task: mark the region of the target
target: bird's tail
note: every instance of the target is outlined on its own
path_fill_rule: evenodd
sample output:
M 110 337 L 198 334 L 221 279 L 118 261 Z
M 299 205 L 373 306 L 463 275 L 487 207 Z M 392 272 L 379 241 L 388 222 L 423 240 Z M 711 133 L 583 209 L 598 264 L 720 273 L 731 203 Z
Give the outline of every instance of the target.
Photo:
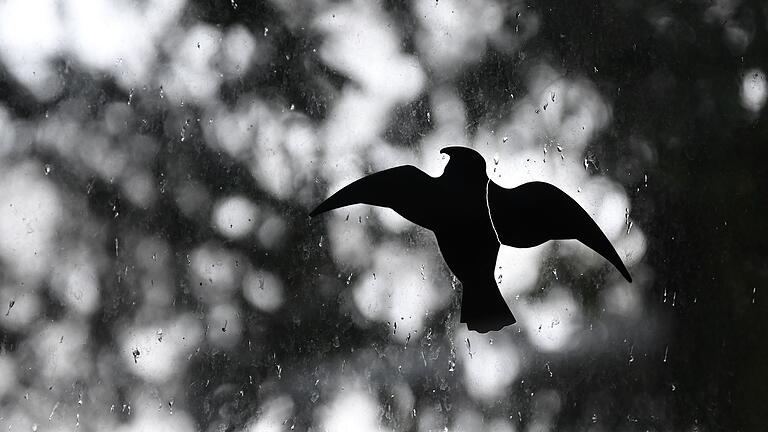
M 482 333 L 499 330 L 508 325 L 514 324 L 516 320 L 503 298 L 491 273 L 489 277 L 480 278 L 473 280 L 462 281 L 463 290 L 460 322 L 467 324 L 468 329 Z

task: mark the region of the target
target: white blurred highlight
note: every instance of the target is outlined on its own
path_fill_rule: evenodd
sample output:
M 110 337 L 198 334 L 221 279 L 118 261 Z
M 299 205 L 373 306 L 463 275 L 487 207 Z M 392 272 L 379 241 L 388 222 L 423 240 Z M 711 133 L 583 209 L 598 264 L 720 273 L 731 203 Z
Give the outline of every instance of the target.
M 8 353 L 0 354 L 0 397 L 4 397 L 17 386 L 17 375 L 16 370 L 17 366 L 15 360 Z
M 316 21 L 317 27 L 327 35 L 320 53 L 323 59 L 332 66 L 344 72 L 353 79 L 361 84 L 366 94 L 374 94 L 392 101 L 404 101 L 418 93 L 422 86 L 425 78 L 417 58 L 400 53 L 400 41 L 383 12 L 369 4 L 358 2 L 333 7 Z M 379 101 L 380 104 L 386 106 L 388 101 Z
M 222 37 L 221 31 L 211 26 L 203 24 L 197 24 L 186 32 L 171 52 L 173 56 L 171 64 L 164 80 L 164 91 L 177 105 L 184 101 L 203 103 L 215 98 L 213 97 L 223 79 L 213 65 L 213 57 L 218 52 Z
M 475 399 L 491 405 L 508 392 L 508 387 L 519 375 L 521 371 L 521 362 L 518 350 L 514 343 L 507 337 L 501 333 L 481 334 L 464 330 L 457 332 L 454 343 L 462 359 L 461 365 L 464 372 L 463 376 L 465 387 L 470 395 Z M 470 340 L 468 348 L 466 339 Z
M 260 310 L 266 312 L 275 312 L 282 305 L 284 300 L 283 285 L 279 278 L 271 272 L 264 270 L 251 270 L 246 273 L 243 279 L 242 287 L 244 296 L 248 303 Z
M 527 294 L 534 289 L 540 275 L 540 268 L 545 258 L 551 250 L 551 244 L 546 243 L 532 248 L 516 248 L 501 246 L 497 259 L 495 278 L 502 294 L 509 304 L 515 304 L 516 296 Z
M 503 23 L 504 15 L 498 2 L 486 0 L 467 2 L 456 0 L 442 0 L 438 2 L 415 2 L 416 15 L 420 19 L 421 27 L 417 40 L 418 45 L 431 67 L 437 70 L 439 75 L 455 75 L 466 65 L 479 61 L 485 53 L 487 38 L 498 32 Z
M 379 408 L 376 401 L 368 394 L 359 389 L 352 388 L 340 393 L 328 404 L 322 407 L 317 414 L 321 430 L 331 432 L 380 432 L 388 430 L 379 423 Z
M 100 291 L 98 270 L 94 267 L 94 259 L 85 251 L 73 251 L 72 256 L 60 262 L 52 272 L 51 284 L 53 293 L 69 308 L 82 315 L 88 315 L 94 312 L 99 304 Z
M 448 430 L 452 432 L 467 432 L 484 431 L 483 417 L 477 410 L 469 408 L 464 408 L 457 414 L 451 429 L 446 428 L 442 430 L 444 431 Z
M 174 320 L 149 326 L 135 327 L 125 330 L 120 337 L 120 358 L 129 371 L 148 382 L 159 383 L 164 383 L 176 375 L 182 373 L 187 362 L 185 356 L 201 343 L 202 331 L 199 321 L 190 316 L 180 316 Z
M 325 62 L 353 79 L 357 85 L 348 85 L 343 88 L 341 96 L 334 105 L 324 129 L 324 141 L 331 144 L 325 148 L 325 163 L 321 168 L 333 191 L 361 176 L 363 172 L 358 155 L 377 140 L 393 107 L 417 96 L 424 86 L 425 76 L 416 58 L 401 52 L 401 40 L 384 13 L 378 8 L 362 2 L 354 2 L 336 6 L 315 21 L 315 26 L 326 36 L 319 53 Z
M 547 293 L 542 298 L 529 301 L 527 307 L 518 309 L 517 315 L 519 323 L 524 327 L 526 334 L 532 345 L 544 352 L 563 352 L 575 347 L 579 339 L 576 334 L 582 328 L 582 319 L 580 307 L 568 290 L 561 286 L 554 286 L 547 289 Z
M 151 392 L 146 389 L 138 388 L 134 393 L 135 398 L 132 397 L 130 421 L 126 423 L 122 423 L 114 429 L 117 432 L 194 432 L 198 430 L 191 416 L 179 407 L 173 407 L 172 411 L 167 408 L 167 403 L 164 403 L 151 396 Z M 160 407 L 157 406 L 160 401 Z
M 138 7 L 127 2 L 112 2 L 105 0 L 77 0 L 61 3 L 51 0 L 10 0 L 0 4 L 0 53 L 13 76 L 32 92 L 38 99 L 46 100 L 56 96 L 62 90 L 62 84 L 52 62 L 59 55 L 69 54 L 89 68 L 106 72 L 113 72 L 119 84 L 126 89 L 146 83 L 158 57 L 158 43 L 163 34 L 178 17 L 185 2 L 181 0 L 151 0 L 143 3 Z
M 214 206 L 213 213 L 213 220 L 217 230 L 225 236 L 234 239 L 245 237 L 255 226 L 258 213 L 256 205 L 250 200 L 242 196 L 231 196 L 218 200 Z
M 243 75 L 247 71 L 254 56 L 259 52 L 257 43 L 252 33 L 246 29 L 243 25 L 238 24 L 231 27 L 225 35 L 222 43 L 223 61 L 221 67 L 227 74 L 238 77 Z
M 206 315 L 208 328 L 207 333 L 208 340 L 215 346 L 226 349 L 234 348 L 240 340 L 243 330 L 241 315 L 240 311 L 234 306 L 228 303 L 224 303 L 213 306 Z
M 123 172 L 123 180 L 121 183 L 121 190 L 126 197 L 135 205 L 140 208 L 147 209 L 153 205 L 157 197 L 155 181 L 151 174 L 147 170 L 130 169 Z
M 639 317 L 642 310 L 641 304 L 642 300 L 641 293 L 638 288 L 624 281 L 622 281 L 610 287 L 601 293 L 602 303 L 606 306 L 606 310 L 611 313 L 634 319 Z
M 14 277 L 25 283 L 27 289 L 34 289 L 38 283 L 48 272 L 52 256 L 56 253 L 55 242 L 58 225 L 63 212 L 58 191 L 44 176 L 44 167 L 38 163 L 26 162 L 17 165 L 4 173 L 0 173 L 0 240 L 0 258 L 7 273 L 6 277 Z
M 404 342 L 411 334 L 423 331 L 425 316 L 430 313 L 435 314 L 450 298 L 447 292 L 440 292 L 434 282 L 434 261 L 426 251 L 414 251 L 406 254 L 394 242 L 382 245 L 374 251 L 372 273 L 360 276 L 353 289 L 353 299 L 359 311 L 369 320 L 391 323 L 394 327 L 392 338 Z
M 331 212 L 333 215 L 328 222 L 329 245 L 333 259 L 337 262 L 352 267 L 368 267 L 372 259 L 371 255 L 375 248 L 365 226 L 368 222 L 368 209 L 360 205 L 355 205 Z
M 289 396 L 281 395 L 266 401 L 259 409 L 260 413 L 253 419 L 249 423 L 246 428 L 246 432 L 281 432 L 287 429 L 286 424 L 292 415 L 294 410 L 294 402 Z
M 240 265 L 243 259 L 228 250 L 217 247 L 212 244 L 205 244 L 194 249 L 190 255 L 190 271 L 192 276 L 191 281 L 195 290 L 207 300 L 212 301 L 227 298 L 235 288 L 240 272 Z
M 62 85 L 50 61 L 62 48 L 64 35 L 61 27 L 56 0 L 10 0 L 0 3 L 0 54 L 12 75 L 39 99 L 45 100 L 56 96 L 62 90 Z
M 267 249 L 274 249 L 280 247 L 285 233 L 287 229 L 286 223 L 282 217 L 276 214 L 270 214 L 269 216 L 265 217 L 258 230 L 258 240 L 263 247 Z
M 36 355 L 37 365 L 36 371 L 42 374 L 43 378 L 49 381 L 61 380 L 66 381 L 84 377 L 92 371 L 81 368 L 81 364 L 90 364 L 89 352 L 85 346 L 89 342 L 85 327 L 71 321 L 60 321 L 43 326 L 38 333 L 31 338 L 30 342 Z
M 740 95 L 743 106 L 754 113 L 759 112 L 765 104 L 768 93 L 768 83 L 766 83 L 766 74 L 762 69 L 755 68 L 748 71 L 744 76 L 742 83 Z
M 19 331 L 34 323 L 41 315 L 41 305 L 40 296 L 36 291 L 20 287 L 4 286 L 0 288 L 0 326 L 5 329 Z M 14 302 L 13 307 L 9 308 L 11 301 Z

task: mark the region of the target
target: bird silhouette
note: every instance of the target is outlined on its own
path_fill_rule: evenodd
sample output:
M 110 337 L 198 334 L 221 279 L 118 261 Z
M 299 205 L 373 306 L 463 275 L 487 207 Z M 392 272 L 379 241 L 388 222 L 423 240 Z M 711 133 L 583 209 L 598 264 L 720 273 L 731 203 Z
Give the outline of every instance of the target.
M 487 177 L 485 160 L 477 151 L 466 147 L 451 146 L 442 149 L 441 153 L 450 157 L 442 175 L 435 178 L 410 165 L 395 167 L 366 176 L 346 186 L 328 198 L 310 213 L 312 217 L 328 211 L 354 204 L 365 204 L 390 208 L 411 222 L 433 231 L 445 262 L 462 284 L 462 297 L 460 322 L 466 323 L 469 329 L 483 333 L 498 330 L 517 321 L 499 291 L 494 275 L 494 270 L 500 245 L 522 248 L 537 246 L 549 240 L 576 239 L 600 254 L 617 268 L 630 283 L 631 276 L 613 246 L 595 222 L 579 204 L 555 186 L 542 182 L 529 182 L 509 190 L 497 185 Z

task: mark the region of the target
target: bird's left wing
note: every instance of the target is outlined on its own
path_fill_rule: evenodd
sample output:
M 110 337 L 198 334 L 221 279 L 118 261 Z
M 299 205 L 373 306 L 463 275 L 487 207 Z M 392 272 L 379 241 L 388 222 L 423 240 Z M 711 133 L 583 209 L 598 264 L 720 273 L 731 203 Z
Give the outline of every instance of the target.
M 542 182 L 529 182 L 512 189 L 506 189 L 489 181 L 488 190 L 488 199 L 489 213 L 501 243 L 512 247 L 532 247 L 549 240 L 564 239 L 576 239 L 597 252 L 614 265 L 628 281 L 632 281 L 630 274 L 613 246 L 596 223 L 580 205 L 563 191 L 550 184 Z
M 414 166 L 407 165 L 389 169 L 369 175 L 358 180 L 341 189 L 323 202 L 309 214 L 313 216 L 342 207 L 354 204 L 366 204 L 390 208 L 412 222 L 429 229 L 434 229 L 439 210 L 434 206 L 438 201 L 438 189 L 436 185 L 436 180 Z

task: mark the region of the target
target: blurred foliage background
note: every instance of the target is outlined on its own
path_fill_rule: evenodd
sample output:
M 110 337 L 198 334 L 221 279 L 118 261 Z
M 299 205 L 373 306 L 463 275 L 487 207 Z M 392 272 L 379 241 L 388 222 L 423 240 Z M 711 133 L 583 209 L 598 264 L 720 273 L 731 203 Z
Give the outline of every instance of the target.
M 766 370 L 766 167 L 764 162 L 768 8 L 764 2 L 725 0 L 680 2 L 440 0 L 378 1 L 3 0 L 0 4 L 0 424 L 6 430 L 321 431 L 760 430 L 765 425 Z M 521 250 L 502 248 L 495 277 L 519 324 L 481 336 L 457 322 L 461 288 L 440 258 L 433 236 L 387 210 L 353 206 L 310 221 L 308 211 L 331 193 L 358 176 L 400 164 L 414 164 L 436 177 L 445 163 L 438 150 L 447 145 L 469 145 L 483 153 L 493 180 L 509 188 L 531 179 L 553 182 L 579 201 L 604 229 L 635 277 L 631 285 L 591 251 L 570 241 Z

